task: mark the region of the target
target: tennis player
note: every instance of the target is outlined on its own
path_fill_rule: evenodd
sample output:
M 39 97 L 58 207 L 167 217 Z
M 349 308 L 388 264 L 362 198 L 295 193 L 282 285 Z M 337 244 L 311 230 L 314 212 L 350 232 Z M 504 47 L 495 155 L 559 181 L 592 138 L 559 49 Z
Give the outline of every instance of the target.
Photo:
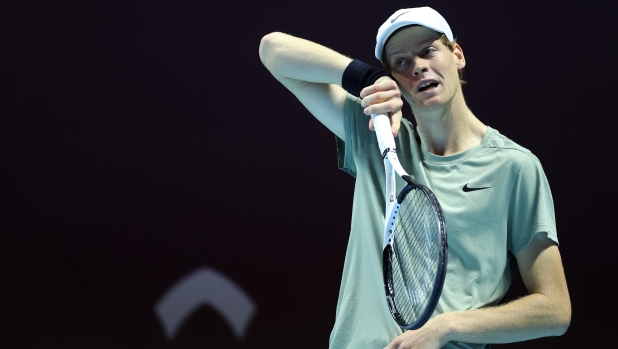
M 378 30 L 375 54 L 385 69 L 378 68 L 350 58 L 318 44 L 283 33 L 270 33 L 260 43 L 260 58 L 275 78 L 288 88 L 315 117 L 336 135 L 338 141 L 339 167 L 356 178 L 352 220 L 334 327 L 330 339 L 330 349 L 385 348 L 482 348 L 488 343 L 505 343 L 564 334 L 570 322 L 571 306 L 559 251 L 551 192 L 539 160 L 529 151 L 479 120 L 467 106 L 463 95 L 461 73 L 466 64 L 463 49 L 455 40 L 448 24 L 439 13 L 427 7 L 398 10 Z M 448 232 L 448 269 L 442 294 L 432 318 L 418 330 L 402 332 L 389 313 L 382 284 L 381 256 L 384 199 L 383 167 L 369 115 L 386 112 L 391 118 L 392 131 L 396 138 L 398 155 L 403 167 L 421 183 L 430 186 L 442 205 Z M 499 305 L 518 270 L 529 292 L 528 296 Z M 417 127 L 402 116 L 402 96 L 411 107 Z M 398 182 L 397 193 L 406 183 Z

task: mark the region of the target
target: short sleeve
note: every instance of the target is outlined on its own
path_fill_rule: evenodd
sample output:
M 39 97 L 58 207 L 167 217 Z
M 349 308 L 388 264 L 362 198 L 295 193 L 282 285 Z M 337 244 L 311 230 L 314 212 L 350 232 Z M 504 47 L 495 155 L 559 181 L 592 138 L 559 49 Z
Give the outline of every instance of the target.
M 523 157 L 523 163 L 517 176 L 514 185 L 509 208 L 508 228 L 509 240 L 509 249 L 515 256 L 526 247 L 537 233 L 546 233 L 548 238 L 554 242 L 558 243 L 556 228 L 553 200 L 548 182 L 539 160 L 533 154 L 525 154 Z
M 369 129 L 369 123 L 370 117 L 364 114 L 360 99 L 348 93 L 344 109 L 344 130 L 345 142 L 336 136 L 338 167 L 342 170 L 356 178 L 360 172 L 379 173 L 375 179 L 383 177 L 383 159 L 380 153 L 375 133 Z M 427 180 L 422 167 L 422 159 L 420 146 L 415 138 L 412 124 L 403 117 L 398 135 L 395 139 L 399 159 L 401 163 L 416 180 L 423 184 L 427 185 Z M 405 181 L 398 179 L 399 185 L 405 185 Z
M 338 162 L 338 167 L 342 170 L 356 178 L 358 158 L 366 155 L 368 146 L 372 143 L 376 143 L 374 134 L 368 127 L 369 117 L 363 113 L 363 109 L 360 103 L 361 99 L 348 93 L 344 108 L 344 127 L 345 143 L 341 138 L 336 137 L 337 154 Z

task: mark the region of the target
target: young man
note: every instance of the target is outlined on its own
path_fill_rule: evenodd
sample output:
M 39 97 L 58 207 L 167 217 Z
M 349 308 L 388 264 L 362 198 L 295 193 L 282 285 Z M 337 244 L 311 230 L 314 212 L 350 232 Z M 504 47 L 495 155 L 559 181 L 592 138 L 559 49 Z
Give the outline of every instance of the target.
M 552 197 L 540 163 L 533 154 L 484 124 L 467 107 L 462 92 L 460 72 L 466 64 L 462 49 L 455 41 L 448 25 L 442 16 L 429 7 L 398 10 L 379 28 L 375 53 L 392 76 L 320 45 L 282 33 L 267 34 L 261 41 L 260 57 L 272 74 L 297 97 L 312 114 L 339 138 L 340 167 L 356 178 L 352 224 L 337 309 L 336 321 L 330 339 L 330 348 L 481 348 L 487 343 L 503 343 L 564 334 L 571 317 L 570 302 L 557 243 Z M 378 113 L 389 113 L 400 159 L 404 167 L 419 181 L 432 189 L 442 205 L 447 226 L 449 250 L 447 275 L 441 297 L 433 317 L 421 329 L 403 332 L 391 318 L 383 293 L 381 264 L 382 230 L 384 211 L 383 165 L 369 116 Z M 507 290 L 517 267 L 530 295 L 497 307 Z M 410 105 L 417 123 L 417 130 L 401 115 L 402 95 Z M 406 184 L 397 182 L 398 191 Z M 360 99 L 351 95 L 360 91 Z

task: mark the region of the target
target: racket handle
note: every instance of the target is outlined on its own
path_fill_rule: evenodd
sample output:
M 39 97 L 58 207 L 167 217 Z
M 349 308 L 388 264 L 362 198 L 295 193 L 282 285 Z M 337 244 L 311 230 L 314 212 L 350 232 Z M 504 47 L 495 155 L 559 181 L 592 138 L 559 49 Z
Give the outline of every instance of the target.
M 404 170 L 399 161 L 396 152 L 396 148 L 389 117 L 384 114 L 372 114 L 372 118 L 377 139 L 380 151 L 383 156 L 387 154 L 384 152 L 388 149 L 391 150 L 384 159 L 389 161 L 396 173 L 401 177 L 408 176 L 407 172 Z
M 372 114 L 372 118 L 377 139 L 379 147 L 381 153 L 384 154 L 386 149 L 395 149 L 395 143 L 390 122 L 390 120 L 387 115 L 383 114 Z

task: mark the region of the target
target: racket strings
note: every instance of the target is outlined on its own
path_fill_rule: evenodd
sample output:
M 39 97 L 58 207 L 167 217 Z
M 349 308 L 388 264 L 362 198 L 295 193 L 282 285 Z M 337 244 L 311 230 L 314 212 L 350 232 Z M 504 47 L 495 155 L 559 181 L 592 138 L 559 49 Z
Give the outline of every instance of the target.
M 438 268 L 440 242 L 439 237 L 439 228 L 432 204 L 424 192 L 418 189 L 412 189 L 404 199 L 400 206 L 400 210 L 394 230 L 392 246 L 393 251 L 392 266 L 393 299 L 402 321 L 406 324 L 410 324 L 420 317 L 432 293 Z

